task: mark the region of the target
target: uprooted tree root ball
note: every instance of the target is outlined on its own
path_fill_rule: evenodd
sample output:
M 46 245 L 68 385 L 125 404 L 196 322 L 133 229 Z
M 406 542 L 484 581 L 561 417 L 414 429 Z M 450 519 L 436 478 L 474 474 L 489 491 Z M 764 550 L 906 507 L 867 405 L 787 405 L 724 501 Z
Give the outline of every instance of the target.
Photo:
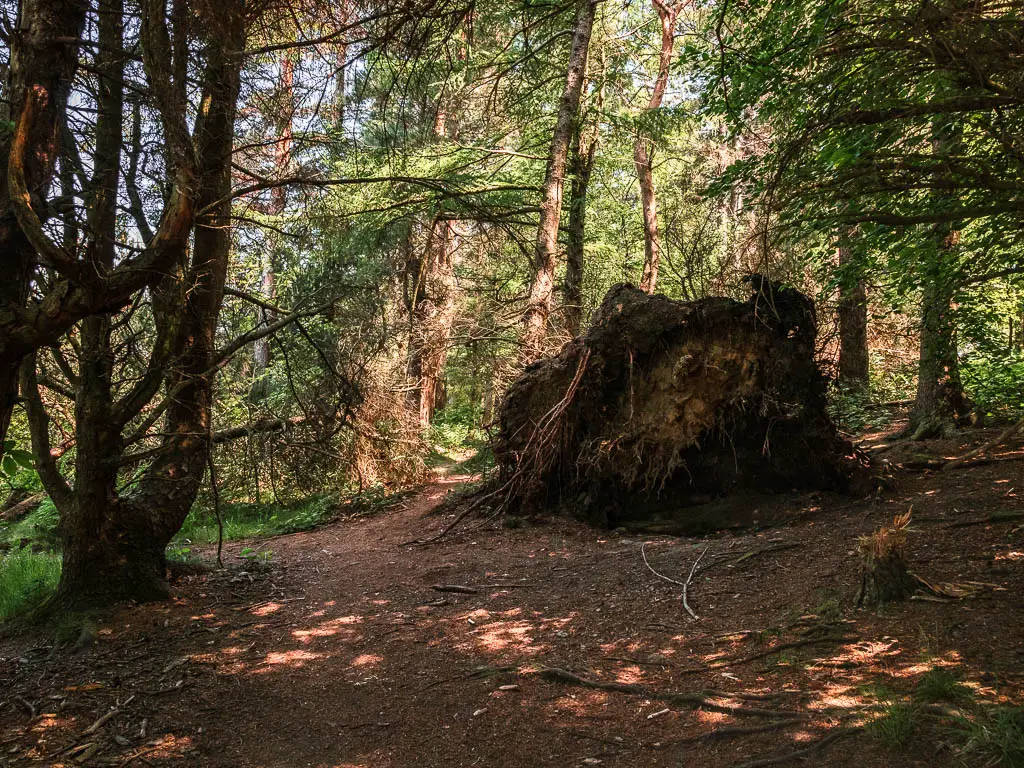
M 766 277 L 747 277 L 753 295 L 745 303 L 721 297 L 681 303 L 622 283 L 609 290 L 587 334 L 568 343 L 558 355 L 532 365 L 512 384 L 503 403 L 495 450 L 504 509 L 525 516 L 559 506 L 595 524 L 611 527 L 651 521 L 669 521 L 686 531 L 736 524 L 728 505 L 706 503 L 734 492 L 782 491 L 797 488 L 842 489 L 859 466 L 851 446 L 839 437 L 826 411 L 826 382 L 814 359 L 816 324 L 813 303 L 798 291 L 773 285 Z

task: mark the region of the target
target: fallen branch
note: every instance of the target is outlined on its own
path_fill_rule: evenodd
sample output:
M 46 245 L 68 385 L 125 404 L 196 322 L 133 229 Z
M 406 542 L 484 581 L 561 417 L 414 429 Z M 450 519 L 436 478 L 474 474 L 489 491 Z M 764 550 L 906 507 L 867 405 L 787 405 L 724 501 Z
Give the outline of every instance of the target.
M 992 449 L 1000 445 L 1011 438 L 1024 427 L 1024 417 L 1008 427 L 996 437 L 962 456 L 946 463 L 942 468 L 945 469 L 952 469 L 962 466 L 975 457 Z
M 700 562 L 710 549 L 705 547 L 705 550 L 697 557 L 683 586 L 682 593 L 682 600 L 684 608 L 691 616 L 695 620 L 699 620 L 697 614 L 693 611 L 688 602 L 687 596 L 688 588 L 691 583 L 697 568 Z
M 99 718 L 83 732 L 82 736 L 90 736 L 96 733 L 108 722 L 123 711 L 121 710 L 135 698 L 131 696 L 120 706 L 111 710 Z
M 15 504 L 0 512 L 0 520 L 7 521 L 14 521 L 35 509 L 40 504 L 44 497 L 44 494 L 40 493 L 31 496 Z
M 465 594 L 475 594 L 480 593 L 478 589 L 472 587 L 461 585 L 447 585 L 440 584 L 436 585 L 432 585 L 432 589 L 439 592 L 443 592 Z

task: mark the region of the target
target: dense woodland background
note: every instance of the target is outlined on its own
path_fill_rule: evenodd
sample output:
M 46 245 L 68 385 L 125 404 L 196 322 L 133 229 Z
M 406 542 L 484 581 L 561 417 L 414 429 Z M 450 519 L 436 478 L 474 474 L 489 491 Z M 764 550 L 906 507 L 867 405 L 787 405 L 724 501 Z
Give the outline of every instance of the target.
M 908 401 L 910 437 L 939 436 L 965 424 L 1019 419 L 1024 407 L 1024 44 L 1021 3 L 1011 0 L 832 0 L 593 2 L 410 0 L 404 3 L 302 0 L 26 0 L 1 6 L 0 187 L 0 411 L 8 508 L 27 498 L 40 505 L 29 516 L 7 515 L 2 615 L 23 612 L 49 596 L 49 605 L 79 607 L 163 594 L 165 555 L 188 560 L 192 547 L 216 540 L 219 518 L 228 537 L 315 527 L 346 505 L 388 496 L 419 481 L 433 462 L 471 458 L 471 469 L 488 467 L 486 439 L 507 384 L 527 365 L 581 332 L 609 287 L 624 280 L 678 299 L 743 294 L 739 279 L 753 271 L 798 288 L 817 301 L 820 362 L 831 375 L 834 419 L 851 434 L 883 417 L 882 405 Z

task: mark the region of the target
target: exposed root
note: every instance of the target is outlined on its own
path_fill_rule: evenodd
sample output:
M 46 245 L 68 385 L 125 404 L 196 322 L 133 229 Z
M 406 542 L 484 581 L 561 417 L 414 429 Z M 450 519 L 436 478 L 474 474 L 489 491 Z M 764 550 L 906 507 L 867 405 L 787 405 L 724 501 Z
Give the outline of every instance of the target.
M 663 742 L 658 749 L 662 749 L 683 744 L 689 744 L 730 737 L 763 733 L 797 726 L 806 723 L 803 718 L 789 718 L 751 726 L 727 726 L 698 734 L 673 740 L 669 742 Z
M 694 709 L 700 709 L 738 716 L 746 716 L 772 718 L 802 718 L 806 716 L 801 713 L 791 711 L 722 703 L 715 701 L 707 696 L 695 693 L 664 692 L 639 685 L 600 681 L 584 678 L 560 668 L 542 668 L 537 672 L 544 680 L 587 688 L 642 696 L 649 699 L 658 700 L 671 704 L 684 706 Z
M 852 726 L 833 729 L 824 737 L 803 748 L 786 753 L 754 759 L 737 764 L 734 768 L 764 768 L 768 766 L 783 764 L 788 764 L 794 761 L 810 755 L 824 748 L 845 737 L 858 733 L 863 730 L 863 726 Z

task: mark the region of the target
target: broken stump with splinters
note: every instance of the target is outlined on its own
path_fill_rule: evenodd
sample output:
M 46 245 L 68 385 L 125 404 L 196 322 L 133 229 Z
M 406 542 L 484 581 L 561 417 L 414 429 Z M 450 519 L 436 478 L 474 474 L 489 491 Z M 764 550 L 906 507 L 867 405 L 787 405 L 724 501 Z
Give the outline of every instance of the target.
M 861 584 L 857 599 L 857 607 L 872 606 L 909 599 L 923 584 L 909 569 L 907 563 L 907 551 L 908 531 L 911 515 L 910 511 L 894 519 L 892 527 L 882 527 L 869 536 L 859 538 L 858 546 L 861 562 Z

